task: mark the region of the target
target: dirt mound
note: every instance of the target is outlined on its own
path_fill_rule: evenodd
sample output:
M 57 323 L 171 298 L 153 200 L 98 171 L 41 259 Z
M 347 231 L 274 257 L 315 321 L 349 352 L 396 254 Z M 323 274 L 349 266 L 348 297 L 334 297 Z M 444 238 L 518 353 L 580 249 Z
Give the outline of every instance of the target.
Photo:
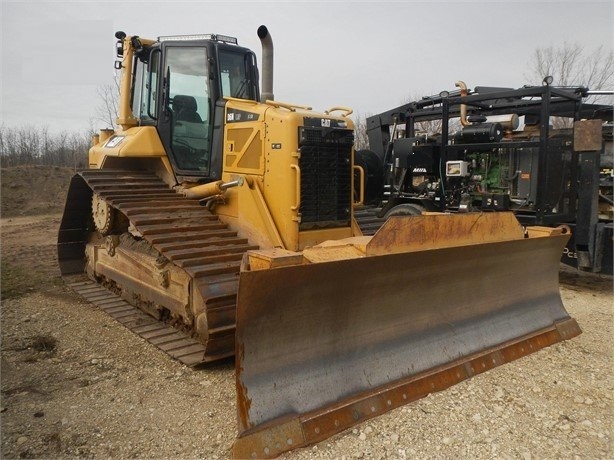
M 11 217 L 31 215 L 37 215 L 62 212 L 70 180 L 74 172 L 72 168 L 55 166 L 17 166 L 19 167 L 4 168 L 0 169 L 1 196 L 1 209 L 0 213 L 2 217 Z

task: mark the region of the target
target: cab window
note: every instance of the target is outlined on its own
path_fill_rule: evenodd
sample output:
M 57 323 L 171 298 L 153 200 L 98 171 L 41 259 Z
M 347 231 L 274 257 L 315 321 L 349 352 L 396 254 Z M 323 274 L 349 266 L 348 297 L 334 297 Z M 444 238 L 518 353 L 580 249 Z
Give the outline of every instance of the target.
M 157 118 L 157 92 L 159 60 L 160 50 L 153 50 L 149 55 L 149 60 L 144 60 L 146 58 L 136 57 L 134 61 L 133 78 L 133 89 L 131 105 L 133 113 L 135 117 L 146 123 Z

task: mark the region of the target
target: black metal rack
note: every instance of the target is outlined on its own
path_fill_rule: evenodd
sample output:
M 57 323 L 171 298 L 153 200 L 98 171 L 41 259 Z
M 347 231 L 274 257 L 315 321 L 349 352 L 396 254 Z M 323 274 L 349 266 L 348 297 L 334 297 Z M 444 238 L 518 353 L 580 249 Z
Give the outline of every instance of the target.
M 600 179 L 600 161 L 604 153 L 602 128 L 612 130 L 612 106 L 585 103 L 589 90 L 583 87 L 555 87 L 545 84 L 541 86 L 527 86 L 517 89 L 486 87 L 477 87 L 473 90 L 446 92 L 411 102 L 367 119 L 367 131 L 371 151 L 380 159 L 384 173 L 384 184 L 388 184 L 388 195 L 382 190 L 377 204 L 383 208 L 382 215 L 401 203 L 414 203 L 427 210 L 460 211 L 445 185 L 450 181 L 442 172 L 442 166 L 451 160 L 463 159 L 472 152 L 489 152 L 516 151 L 526 155 L 529 151 L 537 160 L 529 172 L 534 175 L 535 193 L 531 205 L 511 207 L 522 224 L 554 226 L 562 224 L 570 225 L 573 229 L 572 245 L 567 252 L 578 267 L 598 271 L 603 264 L 606 270 L 612 271 L 611 252 L 612 220 L 599 219 Z M 410 141 L 420 138 L 416 128 L 421 122 L 441 121 L 441 127 L 429 152 L 433 152 L 435 178 L 442 185 L 428 196 L 409 192 L 398 185 L 390 187 L 396 141 L 391 128 L 404 127 L 404 138 Z M 532 130 L 508 132 L 505 138 L 478 142 L 460 142 L 450 128 L 450 121 L 465 115 L 469 117 L 486 117 L 512 114 L 519 117 Z M 570 127 L 565 129 L 555 129 L 550 125 L 551 117 L 563 117 L 571 120 Z M 410 149 L 410 155 L 421 150 L 417 146 Z M 604 251 L 610 253 L 603 262 Z M 586 120 L 598 120 L 597 125 Z

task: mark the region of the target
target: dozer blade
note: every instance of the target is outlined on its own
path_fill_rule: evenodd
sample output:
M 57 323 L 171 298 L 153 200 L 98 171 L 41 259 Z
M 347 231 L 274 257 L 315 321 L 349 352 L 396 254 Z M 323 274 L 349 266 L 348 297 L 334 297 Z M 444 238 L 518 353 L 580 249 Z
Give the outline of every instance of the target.
M 569 236 L 556 229 L 535 229 L 526 238 L 514 217 L 503 213 L 393 217 L 372 237 L 337 246 L 323 244 L 320 258 L 304 250 L 302 257 L 310 259 L 295 266 L 296 256 L 271 254 L 269 269 L 255 264 L 262 256 L 246 258 L 239 282 L 236 341 L 236 376 L 239 435 L 232 449 L 237 458 L 271 458 L 285 451 L 318 442 L 353 425 L 450 386 L 479 373 L 581 333 L 576 321 L 570 318 L 561 301 L 558 284 L 559 257 Z M 345 260 L 331 260 L 336 248 Z

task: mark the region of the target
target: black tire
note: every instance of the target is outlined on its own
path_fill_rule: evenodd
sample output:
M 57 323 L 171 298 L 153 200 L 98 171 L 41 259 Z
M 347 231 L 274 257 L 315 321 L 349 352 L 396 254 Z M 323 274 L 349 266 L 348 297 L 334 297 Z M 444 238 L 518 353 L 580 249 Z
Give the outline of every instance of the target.
M 416 216 L 420 215 L 425 210 L 421 205 L 417 204 L 411 204 L 406 203 L 400 204 L 395 206 L 386 213 L 385 217 L 388 218 L 392 216 Z
M 383 165 L 381 159 L 373 152 L 369 150 L 359 150 L 355 152 L 354 161 L 356 165 L 360 166 L 364 169 L 365 175 L 365 204 L 378 204 L 381 194 L 383 186 L 384 174 Z M 355 192 L 358 193 L 357 186 L 355 188 Z

